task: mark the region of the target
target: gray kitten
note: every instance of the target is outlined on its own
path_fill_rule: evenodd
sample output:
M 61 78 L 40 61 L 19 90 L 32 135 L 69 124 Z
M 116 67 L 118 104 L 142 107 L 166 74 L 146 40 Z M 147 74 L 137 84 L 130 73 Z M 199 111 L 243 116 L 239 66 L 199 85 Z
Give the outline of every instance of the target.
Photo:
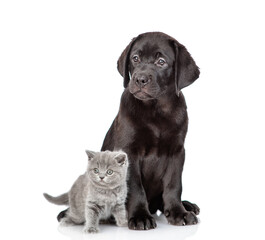
M 82 175 L 77 179 L 68 193 L 65 193 L 57 197 L 53 197 L 45 193 L 44 196 L 49 202 L 59 205 L 69 205 L 66 215 L 60 222 L 63 225 L 72 225 L 85 223 L 84 232 L 90 233 L 94 233 L 98 232 L 99 220 L 107 220 L 112 215 L 113 215 L 118 226 L 127 226 L 127 219 L 126 215 L 125 202 L 127 195 L 127 177 L 128 161 L 126 153 L 121 151 L 115 152 L 106 151 L 102 152 L 94 152 L 86 150 L 88 157 L 88 167 L 86 173 Z

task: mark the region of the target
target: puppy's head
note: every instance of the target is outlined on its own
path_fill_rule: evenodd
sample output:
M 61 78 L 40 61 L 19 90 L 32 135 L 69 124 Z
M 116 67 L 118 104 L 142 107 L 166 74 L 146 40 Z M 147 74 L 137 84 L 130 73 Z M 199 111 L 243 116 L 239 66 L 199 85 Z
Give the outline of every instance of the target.
M 176 41 L 175 39 L 165 34 L 157 32 L 151 32 L 149 33 L 144 33 L 133 39 L 123 52 L 118 61 L 118 70 L 124 79 L 124 88 L 128 87 L 130 92 L 138 99 L 143 100 L 157 99 L 161 95 L 174 88 L 178 96 L 180 90 L 194 82 L 199 76 L 199 69 L 190 55 L 184 46 Z

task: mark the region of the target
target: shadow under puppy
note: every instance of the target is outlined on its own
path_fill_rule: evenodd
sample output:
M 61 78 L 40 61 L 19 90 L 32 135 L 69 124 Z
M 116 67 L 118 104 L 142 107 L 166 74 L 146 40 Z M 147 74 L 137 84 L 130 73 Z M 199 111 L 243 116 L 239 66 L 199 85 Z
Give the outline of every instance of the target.
M 95 233 L 99 231 L 98 225 L 100 220 L 107 220 L 113 215 L 118 226 L 127 226 L 127 219 L 125 205 L 127 194 L 127 179 L 128 159 L 126 153 L 121 151 L 115 152 L 108 151 L 100 152 L 87 151 L 86 152 L 88 156 L 88 164 L 87 171 L 76 180 L 70 191 L 57 197 L 53 197 L 44 192 L 44 197 L 50 202 L 59 205 L 69 205 L 69 208 L 60 221 L 61 225 L 76 225 L 85 223 L 84 232 L 89 233 Z

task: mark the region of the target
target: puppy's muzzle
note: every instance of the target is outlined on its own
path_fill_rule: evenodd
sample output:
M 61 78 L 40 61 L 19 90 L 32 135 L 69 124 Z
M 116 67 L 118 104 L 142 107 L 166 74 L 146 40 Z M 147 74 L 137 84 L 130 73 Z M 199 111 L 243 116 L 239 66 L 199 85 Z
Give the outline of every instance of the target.
M 133 78 L 134 81 L 137 86 L 137 87 L 142 88 L 144 87 L 152 81 L 152 76 L 150 74 L 142 73 L 137 73 L 139 74 L 135 74 L 135 76 Z

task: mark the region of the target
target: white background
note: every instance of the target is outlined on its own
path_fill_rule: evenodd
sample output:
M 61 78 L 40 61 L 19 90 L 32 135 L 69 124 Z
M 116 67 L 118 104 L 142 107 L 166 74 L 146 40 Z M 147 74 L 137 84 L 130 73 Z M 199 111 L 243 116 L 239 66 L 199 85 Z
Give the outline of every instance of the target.
M 24 1 L 0 0 L 0 183 L 0 239 L 9 239 L 167 239 L 264 239 L 265 212 L 264 181 L 264 138 L 265 134 L 264 93 L 264 62 L 265 48 L 264 25 L 265 19 L 263 1 L 154 1 L 68 1 L 62 0 Z M 197 226 L 185 227 L 168 226 L 162 216 L 158 217 L 157 230 L 136 232 L 114 226 L 101 226 L 101 233 L 95 236 L 84 236 L 80 227 L 58 229 L 56 214 L 65 208 L 49 204 L 42 196 L 43 191 L 55 195 L 66 192 L 77 177 L 85 171 L 87 158 L 84 149 L 100 150 L 105 135 L 118 111 L 119 103 L 123 88 L 122 79 L 116 68 L 117 59 L 130 40 L 139 34 L 148 31 L 162 31 L 174 37 L 187 47 L 201 70 L 200 78 L 192 85 L 183 90 L 187 102 L 190 122 L 186 143 L 186 161 L 183 179 L 183 198 L 198 204 L 201 209 L 200 222 Z

